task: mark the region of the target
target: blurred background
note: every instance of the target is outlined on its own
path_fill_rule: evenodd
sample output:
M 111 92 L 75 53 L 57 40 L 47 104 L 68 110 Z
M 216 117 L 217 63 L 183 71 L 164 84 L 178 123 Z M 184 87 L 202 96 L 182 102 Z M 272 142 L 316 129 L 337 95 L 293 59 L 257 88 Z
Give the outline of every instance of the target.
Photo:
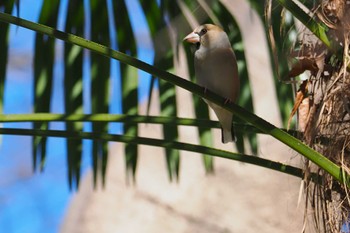
M 67 182 L 65 139 L 52 138 L 48 139 L 48 154 L 44 174 L 33 173 L 31 153 L 32 152 L 31 141 L 30 137 L 6 136 L 1 138 L 1 166 L 0 170 L 1 176 L 1 194 L 0 229 L 5 232 L 58 232 L 71 196 Z M 4 101 L 4 114 L 14 114 L 29 113 L 33 111 L 33 65 L 35 37 L 35 32 L 12 25 L 10 26 L 9 49 Z M 140 7 L 136 1 L 127 1 L 129 7 L 136 13 L 130 18 L 137 29 L 137 33 L 142 39 L 138 47 L 138 59 L 151 63 L 154 54 L 149 33 L 147 31 L 145 19 L 141 17 Z M 63 88 L 63 42 L 57 41 L 56 49 L 57 53 L 55 60 L 51 111 L 55 113 L 64 113 Z M 22 0 L 20 4 L 19 17 L 38 23 L 43 1 Z M 115 92 L 120 89 L 120 85 L 114 84 L 114 90 L 111 97 L 116 100 L 110 104 L 110 113 L 121 113 L 120 97 Z M 65 22 L 68 0 L 62 0 L 60 6 L 57 28 L 63 31 Z M 145 99 L 150 78 L 146 73 L 140 71 L 142 85 L 139 86 L 140 100 Z M 82 161 L 82 174 L 84 174 L 91 162 L 88 148 L 92 142 L 84 141 L 84 147 L 86 152 Z M 31 123 L 5 123 L 3 127 L 22 128 L 31 128 Z M 121 125 L 116 123 L 110 126 L 110 132 L 121 132 Z M 117 65 L 112 60 L 111 76 L 117 74 Z M 56 129 L 64 129 L 64 125 L 60 123 L 52 123 L 51 128 Z M 89 112 L 89 99 L 85 97 L 85 103 L 86 112 Z M 12 14 L 17 15 L 17 8 L 13 8 Z M 89 90 L 90 86 L 85 84 L 85 90 Z M 88 69 L 88 62 L 85 62 L 85 69 Z M 88 1 L 85 1 L 84 5 L 88 5 Z M 92 127 L 87 125 L 87 130 Z M 115 35 L 111 39 L 115 41 Z
M 31 142 L 30 137 L 6 136 L 1 138 L 1 154 L 0 158 L 1 194 L 0 229 L 4 232 L 58 232 L 59 227 L 62 222 L 64 213 L 67 207 L 71 194 L 67 185 L 65 159 L 64 141 L 59 139 L 49 139 L 50 149 L 44 175 L 38 173 L 34 173 L 32 167 L 31 148 Z M 5 84 L 6 88 L 4 102 L 4 113 L 29 113 L 33 111 L 33 47 L 35 39 L 35 32 L 11 25 L 10 30 L 9 60 Z M 20 2 L 20 17 L 37 22 L 43 1 L 35 1 L 27 0 Z M 62 83 L 56 81 L 55 90 L 55 96 L 53 104 L 54 111 L 58 112 L 62 112 Z M 28 128 L 32 125 L 28 123 L 6 123 L 2 127 L 21 127 Z M 62 69 L 58 68 L 54 70 L 58 77 L 62 76 Z M 13 13 L 15 14 L 16 10 L 14 8 Z M 62 58 L 60 62 L 62 65 Z
M 302 208 L 297 209 L 297 202 L 300 180 L 262 168 L 222 159 L 212 160 L 197 153 L 183 152 L 144 146 L 125 146 L 120 143 L 96 144 L 87 140 L 75 141 L 53 138 L 36 143 L 30 137 L 2 136 L 0 154 L 0 232 L 210 232 L 294 232 L 302 229 Z M 238 0 L 232 1 L 138 1 L 88 0 L 77 3 L 67 0 L 19 0 L 19 17 L 41 23 L 96 41 L 187 79 L 193 80 L 193 49 L 182 44 L 182 38 L 196 26 L 205 23 L 214 23 L 223 27 L 228 34 L 237 56 L 242 84 L 239 104 L 274 124 L 284 127 L 293 102 L 292 87 L 280 82 L 275 74 L 264 22 L 264 3 L 257 1 Z M 61 41 L 50 39 L 23 28 L 11 25 L 9 31 L 8 57 L 3 97 L 3 114 L 41 112 L 64 113 L 96 113 L 100 112 L 172 116 L 216 119 L 203 102 L 188 92 L 152 78 L 147 74 L 66 44 Z M 248 132 L 239 134 L 237 144 L 221 145 L 219 129 L 163 126 L 147 124 L 140 125 L 111 123 L 107 126 L 87 123 L 81 124 L 50 123 L 49 125 L 34 124 L 34 128 L 67 129 L 90 131 L 104 131 L 198 143 L 227 150 L 247 153 L 299 166 L 300 162 L 293 152 L 267 136 L 257 136 Z M 292 43 L 293 35 L 292 19 L 283 23 L 289 33 L 287 38 L 277 37 L 281 45 L 280 54 Z M 1 11 L 9 11 L 17 15 L 16 5 L 0 1 Z M 31 123 L 3 123 L 4 127 L 32 128 Z M 279 28 L 281 7 L 275 7 L 273 13 L 275 17 L 274 27 Z M 288 61 L 280 61 L 279 68 L 281 76 L 286 75 Z M 40 95 L 40 81 L 43 76 L 48 95 Z M 75 100 L 71 94 L 78 85 L 79 92 Z M 51 63 L 51 69 L 40 62 L 40 58 Z

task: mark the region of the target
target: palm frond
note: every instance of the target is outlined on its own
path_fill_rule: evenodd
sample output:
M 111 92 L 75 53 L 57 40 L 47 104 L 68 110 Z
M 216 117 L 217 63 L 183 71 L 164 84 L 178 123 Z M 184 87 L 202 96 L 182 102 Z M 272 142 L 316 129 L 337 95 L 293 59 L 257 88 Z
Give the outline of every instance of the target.
M 159 69 L 132 57 L 91 41 L 56 30 L 49 27 L 36 24 L 23 19 L 19 19 L 10 15 L 1 13 L 0 16 L 0 20 L 3 21 L 25 27 L 32 30 L 63 40 L 69 43 L 72 43 L 91 50 L 96 53 L 112 58 L 117 59 L 169 82 L 183 88 L 224 108 L 233 113 L 238 117 L 262 131 L 270 135 L 304 156 L 312 161 L 317 165 L 322 168 L 337 180 L 344 183 L 348 186 L 350 186 L 348 175 L 341 172 L 339 167 L 328 159 L 323 156 L 300 141 L 282 130 L 279 129 L 270 123 L 241 107 L 233 103 L 225 103 L 225 99 L 208 90 L 205 93 L 203 88 L 191 82 L 181 78 L 175 75 Z
M 65 112 L 68 114 L 83 114 L 83 67 L 84 53 L 82 48 L 78 46 L 70 44 L 64 44 L 64 84 Z M 77 140 L 67 139 L 67 152 L 68 180 L 69 186 L 72 190 L 74 184 L 78 186 L 80 179 L 80 167 L 82 156 L 82 140 Z M 76 1 L 69 1 L 66 19 L 65 32 L 74 33 L 80 36 L 84 36 L 84 30 L 85 12 L 83 4 Z M 66 123 L 66 131 L 83 131 L 83 124 L 78 122 Z
M 34 112 L 50 112 L 53 75 L 53 71 L 55 55 L 55 39 L 43 34 L 36 34 L 35 45 L 34 68 Z M 39 19 L 39 23 L 43 23 L 52 27 L 56 27 L 57 23 L 59 4 L 60 0 L 49 1 L 51 0 L 45 0 L 43 3 Z M 40 170 L 43 170 L 46 156 L 47 139 L 44 137 L 33 137 L 33 166 L 34 171 L 39 163 Z M 37 129 L 48 129 L 48 124 L 34 123 L 33 127 Z
M 123 0 L 119 0 L 113 2 L 113 8 L 117 38 L 117 46 L 120 51 L 134 57 L 137 57 L 137 52 L 136 43 L 127 8 Z M 133 115 L 138 114 L 138 77 L 137 70 L 120 62 L 120 70 L 119 74 L 121 78 L 122 94 L 122 108 L 124 114 Z M 127 174 L 131 174 L 132 178 L 135 179 L 138 155 L 138 147 L 134 145 L 125 144 L 125 158 Z M 136 124 L 126 122 L 124 125 L 124 135 L 137 136 L 138 132 L 138 125 Z

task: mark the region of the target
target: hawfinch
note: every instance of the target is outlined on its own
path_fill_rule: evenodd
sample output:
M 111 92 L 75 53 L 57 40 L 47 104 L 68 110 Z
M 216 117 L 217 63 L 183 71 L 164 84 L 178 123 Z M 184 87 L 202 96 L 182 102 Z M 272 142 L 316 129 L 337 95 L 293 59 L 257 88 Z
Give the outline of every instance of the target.
M 239 93 L 239 82 L 236 58 L 227 35 L 220 27 L 210 24 L 206 24 L 198 27 L 191 33 L 184 38 L 184 41 L 192 43 L 196 45 L 196 50 L 194 56 L 195 73 L 198 84 L 211 91 L 227 99 L 227 101 L 236 101 Z M 221 125 L 222 133 L 222 144 L 236 140 L 233 129 L 232 120 L 233 114 L 210 101 L 204 100 L 214 111 Z

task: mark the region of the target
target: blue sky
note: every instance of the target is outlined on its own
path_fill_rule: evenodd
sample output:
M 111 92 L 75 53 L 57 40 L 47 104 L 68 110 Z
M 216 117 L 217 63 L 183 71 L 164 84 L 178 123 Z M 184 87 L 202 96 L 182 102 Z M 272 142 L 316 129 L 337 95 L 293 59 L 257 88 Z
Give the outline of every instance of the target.
M 68 189 L 66 163 L 66 155 L 64 150 L 65 140 L 54 138 L 48 139 L 49 147 L 47 161 L 44 173 L 33 173 L 31 164 L 31 141 L 30 137 L 10 136 L 1 137 L 0 153 L 0 228 L 2 232 L 17 233 L 58 232 L 70 199 L 71 194 Z M 7 72 L 4 113 L 31 113 L 33 96 L 32 75 L 32 54 L 34 42 L 34 33 L 28 30 L 14 26 L 12 26 L 10 36 L 10 58 Z M 133 1 L 126 1 L 133 10 L 133 18 L 132 23 L 143 40 L 139 40 L 139 59 L 151 63 L 153 54 L 145 21 L 139 12 L 139 6 Z M 58 53 L 57 64 L 55 68 L 54 85 L 52 104 L 52 112 L 63 113 L 62 71 L 62 60 L 60 60 L 60 50 L 64 42 L 57 42 Z M 20 17 L 36 22 L 38 18 L 42 0 L 20 0 Z M 145 98 L 148 88 L 149 75 L 140 72 L 142 83 L 139 90 L 141 98 Z M 64 23 L 64 10 L 67 0 L 62 0 L 61 5 L 61 13 L 58 28 L 62 30 Z M 3 127 L 20 127 L 27 128 L 32 125 L 28 123 L 6 123 Z M 90 157 L 88 153 L 84 153 L 83 165 L 85 172 L 90 166 Z M 112 86 L 112 98 L 117 100 L 119 87 L 116 81 Z M 120 113 L 120 107 L 117 103 L 111 106 L 111 113 Z M 50 128 L 63 129 L 63 123 L 53 123 Z M 115 76 L 118 70 L 117 62 L 113 61 L 112 72 Z M 85 152 L 89 151 L 90 142 L 85 140 L 84 145 Z M 120 125 L 114 124 L 111 130 L 120 132 Z M 85 110 L 89 113 L 89 107 L 85 105 Z M 87 93 L 90 86 L 86 85 Z M 89 64 L 85 64 L 87 69 Z

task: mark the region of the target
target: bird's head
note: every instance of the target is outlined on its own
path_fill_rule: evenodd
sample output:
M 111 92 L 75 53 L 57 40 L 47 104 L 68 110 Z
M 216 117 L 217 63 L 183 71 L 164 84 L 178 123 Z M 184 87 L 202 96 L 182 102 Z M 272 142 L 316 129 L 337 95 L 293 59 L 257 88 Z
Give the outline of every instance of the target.
M 192 32 L 186 36 L 183 40 L 187 42 L 192 43 L 196 45 L 197 49 L 206 48 L 204 49 L 223 48 L 229 48 L 231 47 L 227 34 L 219 27 L 215 25 L 211 24 L 206 24 L 199 26 Z

